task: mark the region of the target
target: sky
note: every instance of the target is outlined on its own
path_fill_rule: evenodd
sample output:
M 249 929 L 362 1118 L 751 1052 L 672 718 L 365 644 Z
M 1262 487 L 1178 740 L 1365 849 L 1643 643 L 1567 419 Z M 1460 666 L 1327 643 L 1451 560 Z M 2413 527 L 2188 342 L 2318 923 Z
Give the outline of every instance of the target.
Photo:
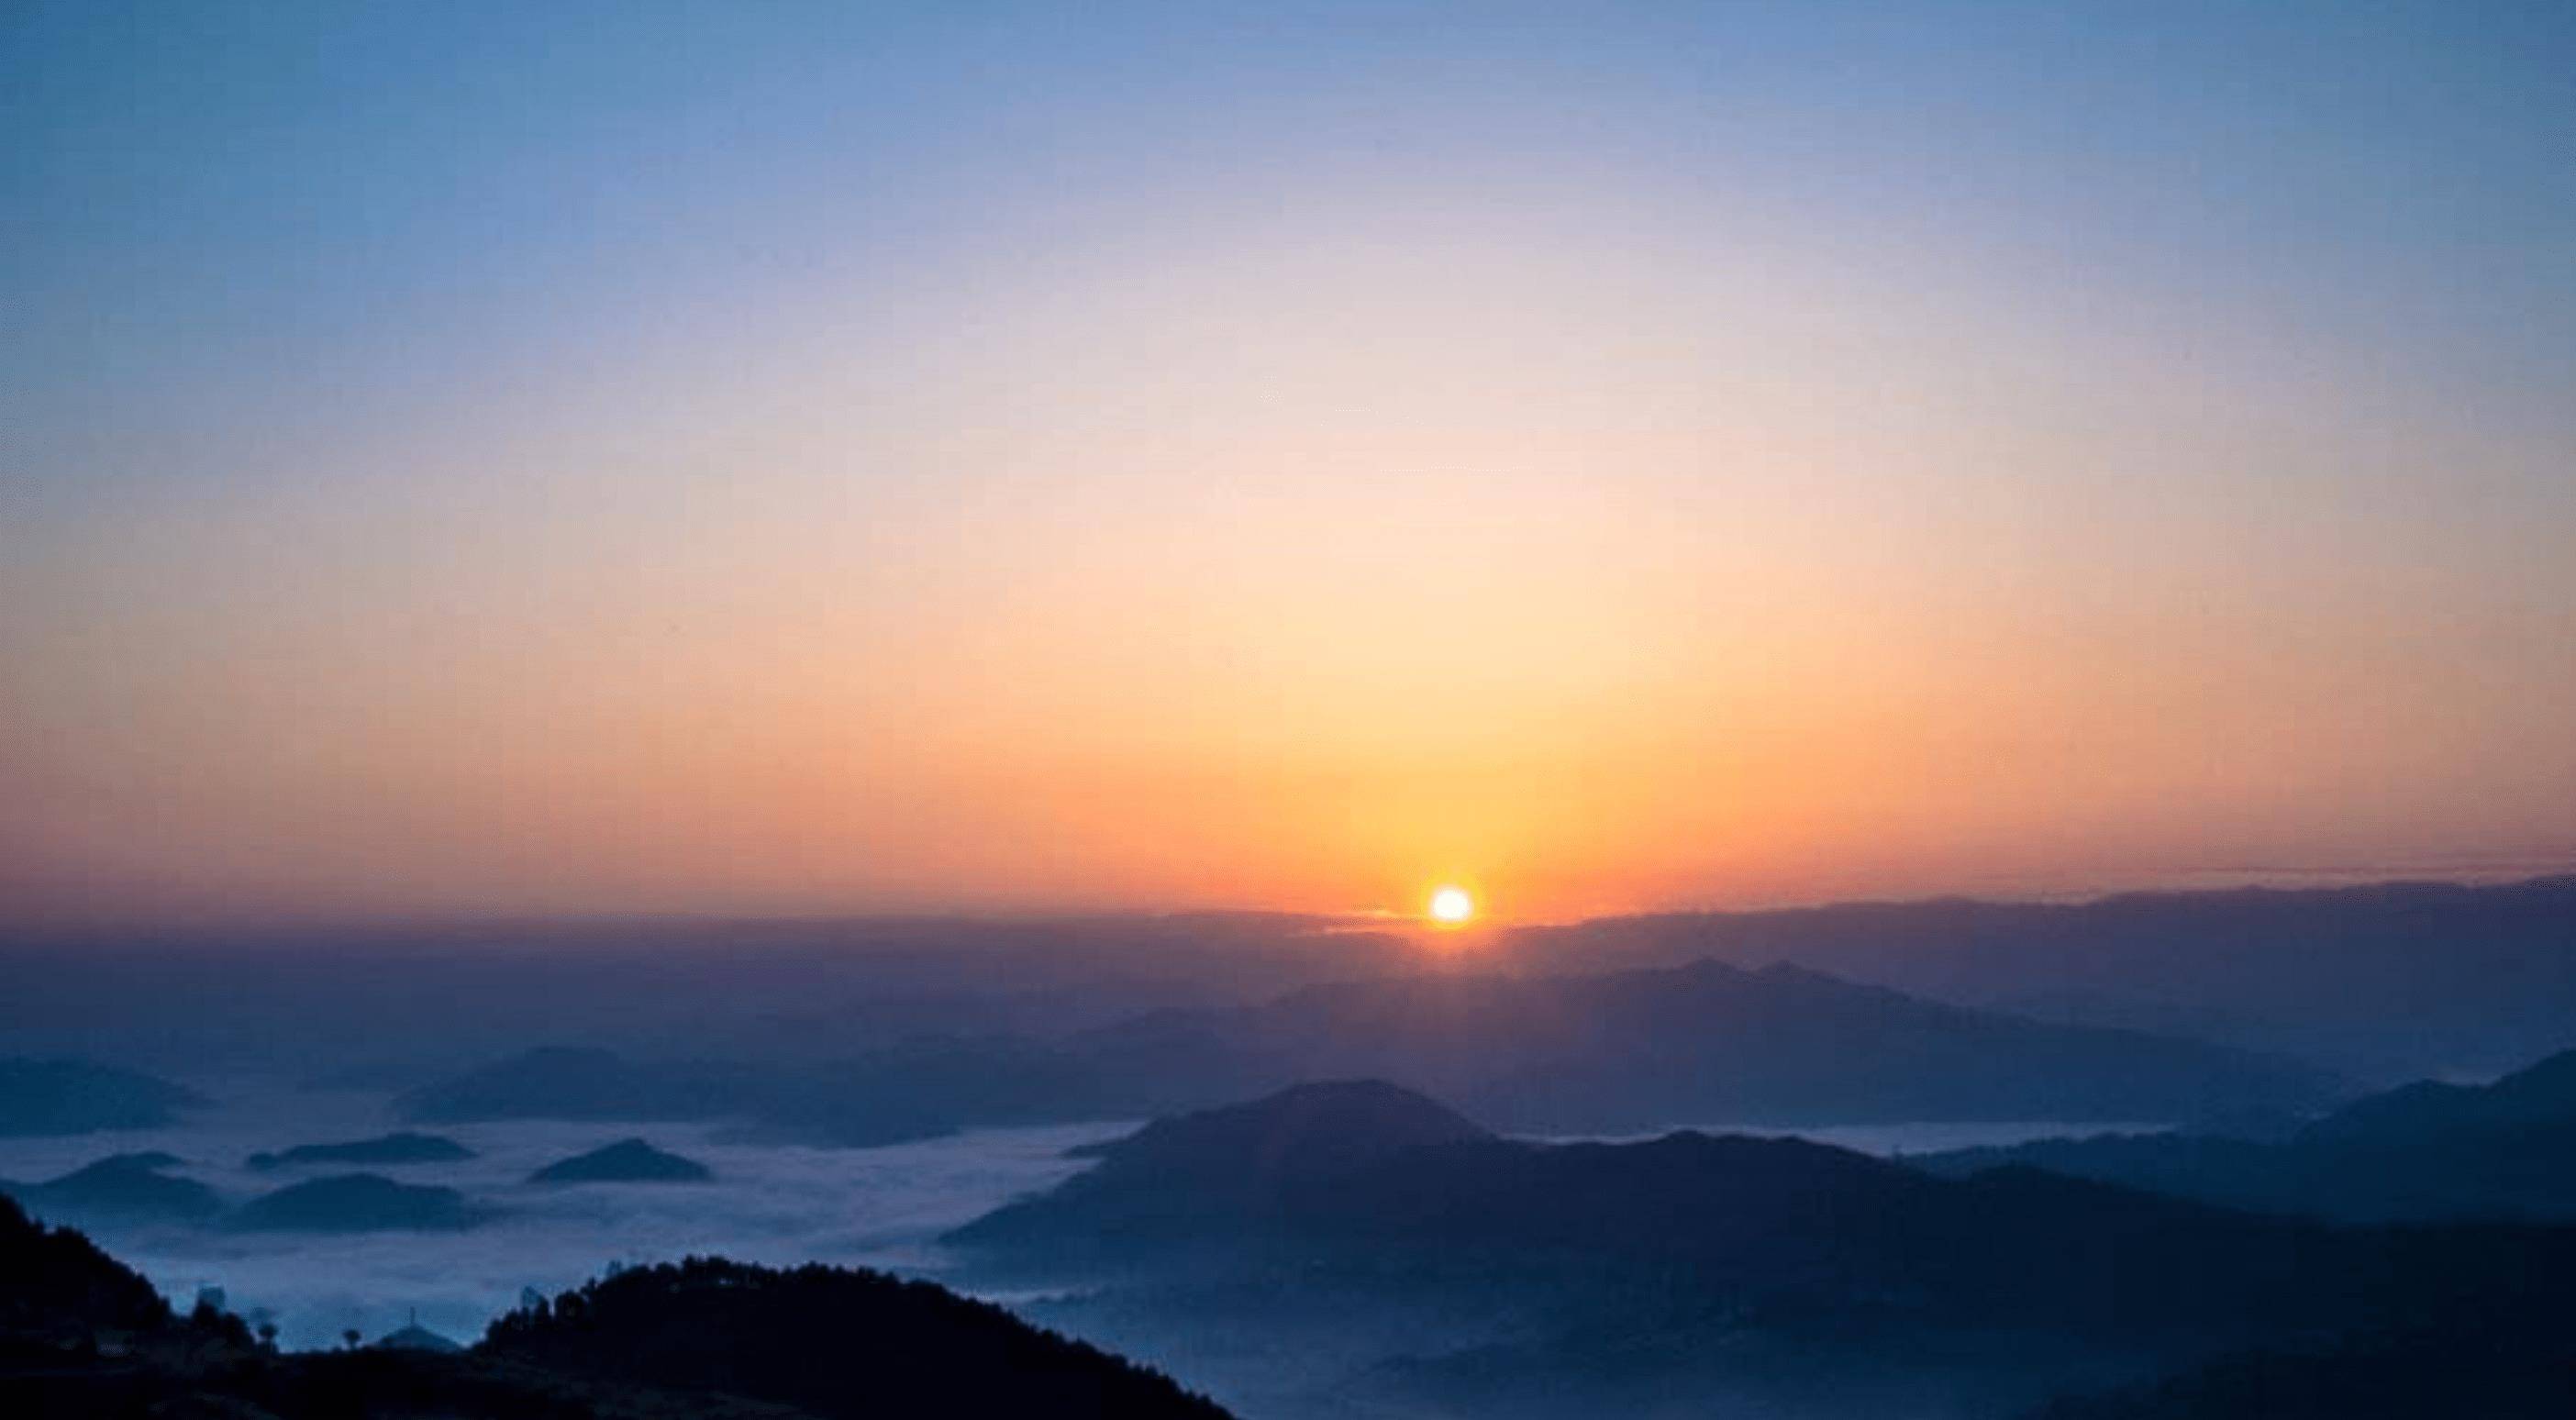
M 1939 893 L 2059 894 L 2213 878 L 2543 871 L 2576 852 L 2576 12 L 2561 4 L 132 5 L 19 0 L 0 25 L 0 920 L 1259 908 L 1409 912 L 1450 881 L 1510 918 Z

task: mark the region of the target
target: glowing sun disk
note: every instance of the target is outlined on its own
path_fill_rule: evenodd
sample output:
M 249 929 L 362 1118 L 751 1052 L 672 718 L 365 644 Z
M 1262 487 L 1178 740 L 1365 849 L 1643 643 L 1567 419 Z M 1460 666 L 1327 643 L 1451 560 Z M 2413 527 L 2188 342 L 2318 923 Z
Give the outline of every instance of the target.
M 1435 890 L 1429 899 L 1429 913 L 1434 920 L 1445 923 L 1464 923 L 1474 914 L 1475 906 L 1472 897 L 1465 889 L 1449 886 Z

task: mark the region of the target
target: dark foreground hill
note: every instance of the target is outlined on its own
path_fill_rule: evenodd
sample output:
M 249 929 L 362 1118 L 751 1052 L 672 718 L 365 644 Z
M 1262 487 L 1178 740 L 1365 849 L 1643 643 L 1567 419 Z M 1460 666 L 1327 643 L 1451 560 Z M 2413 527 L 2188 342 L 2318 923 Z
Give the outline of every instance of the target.
M 155 1329 L 173 1320 L 166 1302 L 143 1278 L 113 1261 L 76 1230 L 39 1225 L 11 1200 L 0 1199 L 0 1333 L 23 1345 L 31 1338 L 59 1339 Z
M 2465 1324 L 2429 1317 L 2417 1325 L 2231 1355 L 2171 1377 L 2098 1395 L 2062 1399 L 2038 1410 L 2029 1420 L 2436 1420 L 2473 1416 L 2480 1420 L 2561 1420 L 2576 1413 L 2576 1347 L 2558 1318 L 2479 1318 Z
M 1695 1405 L 1777 1415 L 1952 1413 L 1999 1413 L 2055 1393 L 2197 1365 L 2227 1351 L 2400 1327 L 2425 1317 L 2576 1320 L 2576 1229 L 2525 1227 L 2345 1228 L 2208 1206 L 2022 1168 L 1952 1180 L 1809 1141 L 1681 1133 L 1634 1144 L 1539 1144 L 1478 1136 L 1282 1152 L 1244 1142 L 1328 1131 L 1333 1111 L 1294 1093 L 1161 1126 L 1160 1142 L 1111 1146 L 1093 1171 L 951 1234 L 951 1243 L 1021 1281 L 1096 1287 L 1052 1313 L 1121 1335 L 1179 1334 L 1168 1355 L 1233 1334 L 1264 1334 L 1345 1360 L 1339 1385 L 1382 1401 L 1480 1414 L 1641 1413 Z M 1376 1096 L 1352 1120 L 1364 1137 L 1388 1111 Z
M 1042 1415 L 1110 1420 L 1221 1420 L 1224 1412 L 1157 1374 L 929 1285 L 867 1272 L 812 1267 L 786 1272 L 710 1260 L 630 1271 L 506 1318 L 472 1351 L 449 1354 L 391 1348 L 281 1355 L 256 1343 L 239 1320 L 207 1310 L 180 1319 L 145 1281 L 71 1231 L 46 1229 L 0 1200 L 0 1410 L 18 1420 L 222 1416 L 238 1420 L 332 1420 L 360 1416 L 438 1416 L 472 1420 L 879 1420 L 976 1415 Z
M 996 1306 L 960 1297 L 933 1284 L 816 1265 L 781 1271 L 706 1258 L 680 1264 L 634 1269 L 496 1322 L 479 1353 L 560 1373 L 640 1382 L 671 1390 L 720 1392 L 771 1401 L 827 1416 L 990 1414 L 1069 1416 L 1218 1416 L 1219 1408 L 1186 1395 L 1167 1379 L 1091 1347 L 1023 1324 Z
M 2481 1088 L 2424 1082 L 2365 1098 L 2277 1140 L 2250 1140 L 2186 1132 L 2039 1140 L 2016 1146 L 1953 1151 L 1909 1160 L 1929 1170 L 1956 1177 L 2011 1163 L 2225 1204 L 2354 1220 L 2518 1218 L 2576 1221 L 2576 1051 L 2567 1051 Z
M 132 1071 L 73 1060 L 0 1059 L 0 1137 L 79 1134 L 107 1130 L 155 1128 L 175 1123 L 181 1110 L 206 1103 L 198 1094 L 170 1082 Z

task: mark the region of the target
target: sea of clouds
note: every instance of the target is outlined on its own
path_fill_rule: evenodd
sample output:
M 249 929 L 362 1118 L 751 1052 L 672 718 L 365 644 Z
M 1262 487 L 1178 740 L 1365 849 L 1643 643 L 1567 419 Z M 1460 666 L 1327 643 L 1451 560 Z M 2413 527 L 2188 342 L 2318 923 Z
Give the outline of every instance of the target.
M 371 1170 L 409 1182 L 451 1186 L 503 1212 L 492 1222 L 464 1232 L 252 1233 L 169 1226 L 95 1230 L 100 1243 L 184 1307 L 206 1286 L 221 1287 L 232 1311 L 272 1316 L 287 1347 L 335 1346 L 347 1328 L 374 1339 L 411 1320 L 461 1342 L 478 1338 L 489 1319 L 517 1305 L 524 1287 L 552 1293 L 601 1274 L 606 1268 L 709 1254 L 778 1265 L 814 1261 L 935 1274 L 944 1261 L 935 1237 L 1012 1199 L 1042 1190 L 1086 1166 L 1066 1150 L 1133 1129 L 1124 1123 L 971 1131 L 940 1139 L 863 1150 L 723 1142 L 723 1125 L 525 1121 L 426 1128 L 478 1151 L 474 1160 Z M 177 1127 L 63 1138 L 0 1139 L 0 1179 L 41 1182 L 113 1153 L 161 1149 L 186 1161 L 173 1171 L 208 1183 L 235 1200 L 345 1167 L 257 1173 L 244 1165 L 248 1154 L 306 1143 L 358 1140 L 404 1128 L 382 1093 L 213 1086 L 215 1104 Z M 630 1136 L 709 1165 L 716 1177 L 708 1183 L 529 1185 L 527 1175 L 546 1164 Z
M 232 1311 L 275 1319 L 286 1347 L 335 1346 L 348 1328 L 373 1339 L 413 1321 L 458 1341 L 471 1341 L 530 1288 L 551 1294 L 621 1266 L 709 1254 L 771 1264 L 826 1262 L 937 1276 L 949 1261 L 935 1238 L 1007 1201 L 1044 1190 L 1088 1166 L 1067 1150 L 1133 1130 L 1127 1122 L 974 1131 L 897 1146 L 845 1149 L 742 1142 L 712 1123 L 517 1121 L 426 1128 L 478 1151 L 470 1161 L 373 1169 L 407 1182 L 448 1185 L 501 1212 L 493 1221 L 465 1232 L 249 1233 L 169 1225 L 93 1229 L 100 1243 L 185 1307 L 206 1287 L 220 1287 Z M 31 1182 L 54 1178 L 112 1153 L 160 1149 L 181 1158 L 177 1172 L 212 1185 L 233 1201 L 349 1167 L 254 1172 L 244 1162 L 252 1152 L 367 1138 L 404 1128 L 386 1094 L 238 1084 L 205 1087 L 215 1102 L 172 1128 L 51 1138 L 0 1139 L 0 1179 Z M 532 1185 L 525 1180 L 539 1167 L 629 1136 L 709 1165 L 716 1177 L 707 1183 Z M 2137 1126 L 1977 1122 L 1795 1131 L 1823 1141 L 1884 1155 Z

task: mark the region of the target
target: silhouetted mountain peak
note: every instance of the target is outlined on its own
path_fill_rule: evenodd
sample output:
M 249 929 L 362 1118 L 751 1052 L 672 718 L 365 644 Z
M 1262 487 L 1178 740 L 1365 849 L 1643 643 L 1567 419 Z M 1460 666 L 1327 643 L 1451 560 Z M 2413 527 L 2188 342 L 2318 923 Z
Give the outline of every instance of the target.
M 1403 1148 L 1491 1139 L 1491 1132 L 1435 1100 L 1379 1079 L 1299 1084 L 1257 1100 L 1157 1120 L 1135 1134 L 1093 1150 L 1112 1169 L 1260 1179 L 1287 1173 L 1312 1174 L 1345 1169 Z
M 2310 1125 L 2300 1136 L 2311 1141 L 2344 1141 L 2386 1146 L 2424 1142 L 2435 1136 L 2576 1127 L 2576 1050 L 2562 1051 L 2482 1087 L 2423 1081 L 2362 1099 Z
M 2576 1117 L 2576 1048 L 2553 1054 L 2524 1069 L 2497 1080 L 2489 1089 L 2491 1093 L 2540 1108 L 2551 1108 Z
M 165 1151 L 153 1150 L 115 1153 L 98 1159 L 60 1180 L 114 1173 L 158 1172 L 179 1166 L 183 1161 L 176 1155 Z
M 92 1226 L 153 1220 L 199 1221 L 220 1212 L 224 1203 L 214 1190 L 195 1180 L 171 1176 L 164 1171 L 182 1162 L 175 1156 L 162 1151 L 115 1153 L 41 1184 L 0 1186 L 49 1219 Z
M 452 1354 L 462 1352 L 465 1348 L 453 1340 L 413 1322 L 380 1338 L 371 1344 L 380 1349 L 413 1351 L 437 1354 Z
M 454 1189 L 401 1183 L 380 1175 L 360 1173 L 314 1179 L 285 1187 L 249 1201 L 228 1220 L 232 1227 L 253 1231 L 355 1232 L 385 1230 L 451 1230 L 475 1226 L 492 1216 Z
M 399 1132 L 362 1140 L 296 1146 L 281 1151 L 253 1153 L 246 1161 L 248 1167 L 262 1171 L 311 1165 L 357 1165 L 382 1166 L 467 1160 L 475 1157 L 475 1152 L 444 1136 L 412 1132 Z
M 2312 1214 L 2350 1220 L 2422 1220 L 2493 1216 L 2564 1219 L 2576 1215 L 2576 1053 L 2561 1053 L 2485 1087 L 2422 1081 L 2364 1098 L 2322 1119 L 2267 1139 L 2236 1137 L 2210 1130 L 2047 1139 L 1914 1157 L 1909 1163 L 1948 1176 L 1961 1176 L 2008 1161 L 2233 1206 Z
M 530 1182 L 559 1184 L 585 1182 L 701 1182 L 713 1178 L 712 1171 L 700 1163 L 656 1148 L 643 1138 L 628 1138 L 542 1168 L 531 1175 Z

